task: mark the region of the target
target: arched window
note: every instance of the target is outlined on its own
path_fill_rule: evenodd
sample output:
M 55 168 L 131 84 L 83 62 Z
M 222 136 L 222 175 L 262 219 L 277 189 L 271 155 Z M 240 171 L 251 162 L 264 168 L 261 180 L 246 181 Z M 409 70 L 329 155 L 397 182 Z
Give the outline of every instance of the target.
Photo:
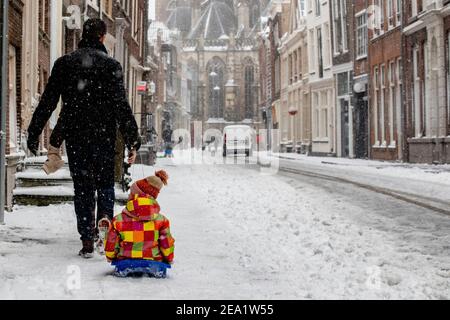
M 226 70 L 224 62 L 220 58 L 214 57 L 208 64 L 207 73 L 208 79 L 208 87 L 209 97 L 208 114 L 210 118 L 220 119 L 224 118 L 225 94 L 225 88 Z
M 255 81 L 255 69 L 252 62 L 249 58 L 245 63 L 244 71 L 245 87 L 245 119 L 252 119 L 254 116 L 255 93 L 254 83 Z
M 187 83 L 188 99 L 187 103 L 189 103 L 189 109 L 191 113 L 196 115 L 199 113 L 198 94 L 198 68 L 197 64 L 193 61 L 189 61 L 187 68 Z
M 259 0 L 254 0 L 250 5 L 250 18 L 249 20 L 250 24 L 250 28 L 253 28 L 258 22 L 261 15 L 260 12 L 260 5 Z

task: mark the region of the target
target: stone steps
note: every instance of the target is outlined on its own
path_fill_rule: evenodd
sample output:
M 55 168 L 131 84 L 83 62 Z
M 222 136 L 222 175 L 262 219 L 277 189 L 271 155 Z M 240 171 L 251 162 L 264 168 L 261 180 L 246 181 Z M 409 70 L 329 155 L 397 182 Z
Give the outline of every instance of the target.
M 16 188 L 14 191 L 14 203 L 18 205 L 22 205 L 29 206 L 27 205 L 38 206 L 47 206 L 56 204 L 67 203 L 73 202 L 73 190 L 72 186 L 68 185 L 69 186 L 44 186 L 32 187 Z M 120 205 L 125 205 L 127 201 L 127 195 L 120 190 L 116 190 L 116 203 Z
M 69 170 L 66 166 L 57 172 L 51 175 L 47 175 L 42 169 L 42 165 L 47 157 L 39 157 L 24 160 L 25 170 L 16 174 L 16 187 L 13 193 L 14 203 L 18 205 L 33 206 L 46 206 L 63 203 L 72 202 L 74 196 L 73 185 Z M 126 204 L 127 200 L 127 194 L 116 188 L 116 203 L 120 205 Z
M 72 187 L 73 185 L 69 170 L 67 168 L 63 168 L 55 174 L 48 175 L 47 176 L 43 170 L 35 169 L 27 169 L 26 171 L 17 173 L 16 176 L 16 186 L 23 188 L 29 187 L 50 186 L 56 186 L 61 185 L 65 186 L 68 185 Z
M 38 157 L 28 158 L 24 160 L 23 164 L 26 169 L 35 169 L 42 170 L 42 167 L 45 162 L 47 159 L 47 157 L 45 156 L 42 156 Z M 63 169 L 64 168 L 69 169 L 67 157 L 63 157 L 63 159 L 65 162 Z

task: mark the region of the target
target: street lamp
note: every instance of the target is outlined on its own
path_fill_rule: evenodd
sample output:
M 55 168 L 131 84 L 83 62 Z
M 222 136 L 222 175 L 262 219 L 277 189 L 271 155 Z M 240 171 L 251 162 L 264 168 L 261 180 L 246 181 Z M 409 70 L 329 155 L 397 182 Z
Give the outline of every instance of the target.
M 149 85 L 149 90 L 151 95 L 153 96 L 156 92 L 156 85 L 154 81 L 151 81 Z
M 297 126 L 295 122 L 297 113 L 298 113 L 298 109 L 296 105 L 291 105 L 288 110 L 289 114 L 293 117 L 293 129 L 292 131 L 294 136 L 292 140 L 293 142 L 293 150 L 295 153 L 296 149 L 297 141 L 297 136 L 296 132 L 297 130 Z

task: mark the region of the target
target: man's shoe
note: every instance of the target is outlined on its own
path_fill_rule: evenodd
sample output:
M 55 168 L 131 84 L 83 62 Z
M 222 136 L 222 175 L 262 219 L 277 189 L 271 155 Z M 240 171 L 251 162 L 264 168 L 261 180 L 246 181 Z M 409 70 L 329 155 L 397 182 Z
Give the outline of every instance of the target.
M 93 257 L 94 249 L 94 242 L 89 240 L 84 240 L 86 241 L 82 241 L 83 248 L 80 250 L 79 255 L 80 256 L 86 259 L 89 259 Z

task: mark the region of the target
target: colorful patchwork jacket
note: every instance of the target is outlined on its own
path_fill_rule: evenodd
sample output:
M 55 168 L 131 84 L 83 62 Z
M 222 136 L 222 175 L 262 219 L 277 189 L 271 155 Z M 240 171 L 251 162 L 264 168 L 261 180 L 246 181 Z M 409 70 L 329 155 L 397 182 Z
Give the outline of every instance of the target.
M 105 242 L 105 252 L 108 260 L 125 259 L 144 259 L 172 263 L 174 256 L 174 243 L 175 241 L 170 232 L 170 224 L 168 219 L 160 213 L 160 207 L 156 200 L 149 196 L 142 193 L 140 194 L 135 194 L 133 199 L 128 202 L 126 207 L 121 214 L 117 215 L 113 220 Z

